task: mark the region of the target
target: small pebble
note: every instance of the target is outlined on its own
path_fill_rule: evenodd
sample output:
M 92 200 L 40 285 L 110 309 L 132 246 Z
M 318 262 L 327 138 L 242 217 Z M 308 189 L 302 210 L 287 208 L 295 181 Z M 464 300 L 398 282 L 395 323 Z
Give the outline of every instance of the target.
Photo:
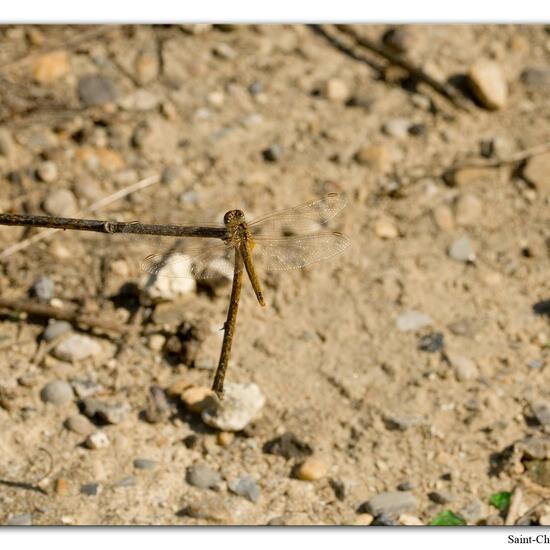
M 13 157 L 16 152 L 16 148 L 15 143 L 11 134 L 8 129 L 4 128 L 0 128 L 0 156 L 4 157 L 9 158 Z
M 398 518 L 398 520 L 401 525 L 410 526 L 419 526 L 423 525 L 422 521 L 416 516 L 409 514 L 401 514 Z
M 199 386 L 193 386 L 184 390 L 181 395 L 181 400 L 189 411 L 200 414 L 209 404 L 212 398 L 213 392 L 209 387 Z
M 136 485 L 137 485 L 137 478 L 134 476 L 127 476 L 117 481 L 114 485 L 114 487 L 132 487 Z
M 186 471 L 186 481 L 193 486 L 204 489 L 216 487 L 222 480 L 220 474 L 205 464 L 195 464 L 188 467 Z
M 311 446 L 297 437 L 293 432 L 287 432 L 269 441 L 264 445 L 263 449 L 265 453 L 281 456 L 287 459 L 305 459 L 313 454 L 313 450 Z
M 66 361 L 77 361 L 85 359 L 92 356 L 96 356 L 101 353 L 102 349 L 101 345 L 95 340 L 85 335 L 77 334 L 73 334 L 61 342 L 54 348 L 53 353 L 57 358 Z
M 259 94 L 263 92 L 264 91 L 264 87 L 262 83 L 258 81 L 256 81 L 249 85 L 248 90 L 250 94 L 254 96 Z
M 382 40 L 383 44 L 395 53 L 402 54 L 406 53 L 412 47 L 413 39 L 412 33 L 410 31 L 406 26 L 399 26 L 388 29 L 383 35 Z
M 545 89 L 550 89 L 550 68 L 544 67 L 529 67 L 522 72 L 520 76 L 521 81 L 529 88 L 544 90 Z
M 409 120 L 401 118 L 396 118 L 388 121 L 384 123 L 383 128 L 384 133 L 388 135 L 397 139 L 406 139 L 409 135 L 409 131 L 411 124 Z
M 544 361 L 541 359 L 534 359 L 530 361 L 529 361 L 527 365 L 528 367 L 529 368 L 534 370 L 542 368 L 544 365 Z
M 171 407 L 164 390 L 158 386 L 154 385 L 149 388 L 149 393 L 147 401 L 147 406 L 145 410 L 145 419 L 151 423 L 156 423 L 165 421 L 170 414 Z
M 42 206 L 48 215 L 62 217 L 70 217 L 74 215 L 78 208 L 77 200 L 72 192 L 68 189 L 56 189 L 48 194 Z
M 30 292 L 32 296 L 36 298 L 42 302 L 48 302 L 53 298 L 55 289 L 55 284 L 49 277 L 45 276 L 41 276 L 36 279 L 32 285 Z
M 223 447 L 229 447 L 234 440 L 235 439 L 235 435 L 231 432 L 226 432 L 220 431 L 222 432 L 218 432 L 216 437 L 218 445 L 222 446 Z
M 110 442 L 105 432 L 101 431 L 97 431 L 86 438 L 85 445 L 90 449 L 95 450 L 105 448 L 109 446 Z
M 239 431 L 245 428 L 258 414 L 265 404 L 265 398 L 256 384 L 247 384 L 227 383 L 225 389 L 225 395 L 223 401 L 212 400 L 212 406 L 202 411 L 201 416 L 202 420 L 210 426 L 223 431 Z
M 74 379 L 70 381 L 72 386 L 76 394 L 79 398 L 84 399 L 92 396 L 102 390 L 103 386 L 89 379 Z
M 305 460 L 299 467 L 296 474 L 299 479 L 305 481 L 314 481 L 325 477 L 328 471 L 328 467 L 323 461 L 310 457 Z
M 209 495 L 209 496 L 188 504 L 182 511 L 189 517 L 202 520 L 206 520 L 226 525 L 232 522 L 233 517 L 231 504 L 229 504 L 227 497 L 220 495 Z
M 467 522 L 471 524 L 475 524 L 486 517 L 487 513 L 487 506 L 482 502 L 478 499 L 474 499 L 468 503 L 459 511 L 459 515 Z
M 74 396 L 72 388 L 67 382 L 60 380 L 56 380 L 45 385 L 40 392 L 40 397 L 44 403 L 51 403 L 55 405 L 61 405 L 66 404 L 73 400 Z
M 548 175 L 550 172 L 550 153 L 545 153 L 533 156 L 529 158 L 523 170 L 523 177 L 540 192 L 546 194 L 550 194 L 550 179 Z
M 550 514 L 543 514 L 545 515 L 541 515 L 538 520 L 539 525 L 544 526 L 549 526 L 550 524 Z
M 89 484 L 85 484 L 80 487 L 80 493 L 89 496 L 94 496 L 98 495 L 101 491 L 101 486 L 97 483 L 87 483 Z
M 430 325 L 434 322 L 431 317 L 418 311 L 410 310 L 398 316 L 396 320 L 396 326 L 399 331 L 404 332 L 411 332 Z
M 374 520 L 374 516 L 370 514 L 366 513 L 361 513 L 360 515 L 359 513 L 351 524 L 352 525 L 370 525 L 372 524 Z
M 254 503 L 258 502 L 260 495 L 260 490 L 256 482 L 252 476 L 248 475 L 245 475 L 229 482 L 228 485 L 229 490 L 240 496 L 242 496 Z
M 432 332 L 421 337 L 418 346 L 419 350 L 424 351 L 430 353 L 434 353 L 442 350 L 444 346 L 444 337 L 443 333 L 439 332 Z
M 540 425 L 545 426 L 550 425 L 550 402 L 546 401 L 535 401 L 530 404 L 533 414 Z
M 411 491 L 414 487 L 414 483 L 409 480 L 407 480 L 405 481 L 400 483 L 397 487 L 398 490 L 401 491 Z
M 42 336 L 43 340 L 47 342 L 51 341 L 60 336 L 71 331 L 72 327 L 71 323 L 64 321 L 51 321 L 48 325 L 44 331 Z
M 138 89 L 119 99 L 118 102 L 121 108 L 127 111 L 148 111 L 157 108 L 161 102 L 161 97 L 151 91 L 143 89 Z
M 46 161 L 41 163 L 38 167 L 36 171 L 37 175 L 42 182 L 50 183 L 56 180 L 58 176 L 58 172 L 57 165 L 52 161 Z
M 281 159 L 283 155 L 283 151 L 282 147 L 278 144 L 274 144 L 262 151 L 262 155 L 265 161 L 270 162 L 276 162 Z
M 87 75 L 80 78 L 78 82 L 78 94 L 81 101 L 85 107 L 99 105 L 116 101 L 118 95 L 115 87 L 113 83 L 109 78 L 99 75 Z
M 332 78 L 325 82 L 323 89 L 323 95 L 328 99 L 335 102 L 345 102 L 349 97 L 349 90 L 346 84 L 343 80 L 336 78 Z
M 237 54 L 234 49 L 229 46 L 228 44 L 224 43 L 220 43 L 215 45 L 212 51 L 218 57 L 226 60 L 230 60 L 236 58 Z
M 54 51 L 37 57 L 32 68 L 32 75 L 35 81 L 41 84 L 48 84 L 66 75 L 71 69 L 69 57 L 67 51 Z
M 124 421 L 131 409 L 128 403 L 124 402 L 118 403 L 107 403 L 94 399 L 89 398 L 82 400 L 83 412 L 88 418 L 92 419 L 96 418 L 104 422 L 111 424 L 118 424 Z
M 428 497 L 434 502 L 438 504 L 447 504 L 455 500 L 455 496 L 447 491 L 433 491 L 428 494 Z
M 20 514 L 22 515 L 11 516 L 7 521 L 6 525 L 15 526 L 25 526 L 32 525 L 32 515 L 30 514 Z
M 433 214 L 434 220 L 436 224 L 440 230 L 448 232 L 453 230 L 455 226 L 455 222 L 453 214 L 451 209 L 446 205 L 440 205 L 433 209 Z
M 361 165 L 379 172 L 387 172 L 391 168 L 392 162 L 392 156 L 389 150 L 384 145 L 372 145 L 360 148 L 355 155 L 356 161 Z
M 159 67 L 158 56 L 148 52 L 140 52 L 136 58 L 135 63 L 135 70 L 138 81 L 143 85 L 153 82 L 158 77 Z
M 451 258 L 457 261 L 464 262 L 474 262 L 476 258 L 476 255 L 473 249 L 470 241 L 468 237 L 464 236 L 457 239 L 453 242 L 449 248 L 448 253 Z
M 469 81 L 473 92 L 482 105 L 488 109 L 493 110 L 502 109 L 507 104 L 508 87 L 501 68 L 496 62 L 484 59 L 480 59 L 471 66 L 468 72 Z
M 157 463 L 153 460 L 142 458 L 136 458 L 138 459 L 134 459 L 133 464 L 134 468 L 138 469 L 147 470 L 152 470 L 156 468 Z
M 160 334 L 152 334 L 148 339 L 148 346 L 150 350 L 158 352 L 161 351 L 166 341 L 166 337 L 164 335 Z
M 465 194 L 459 198 L 456 204 L 456 213 L 455 215 L 456 223 L 461 226 L 471 225 L 477 222 L 482 214 L 482 203 L 475 195 Z
M 391 430 L 396 430 L 405 431 L 412 427 L 414 427 L 423 424 L 423 418 L 418 415 L 394 414 L 384 415 L 384 422 L 387 428 Z
M 382 514 L 377 515 L 371 525 L 376 526 L 396 526 L 400 524 L 388 514 L 384 513 L 380 513 Z
M 387 492 L 378 494 L 367 501 L 364 505 L 365 511 L 379 518 L 380 514 L 399 515 L 403 513 L 407 513 L 414 512 L 418 506 L 418 502 L 416 498 L 412 493 L 403 491 L 398 491 L 396 492 Z
M 390 220 L 386 218 L 382 218 L 377 221 L 375 225 L 375 232 L 377 236 L 383 239 L 393 239 L 399 236 L 399 232 L 395 224 Z
M 65 427 L 71 431 L 86 436 L 91 434 L 95 431 L 95 427 L 89 419 L 82 415 L 78 414 L 70 417 L 65 421 Z
M 170 385 L 166 390 L 166 395 L 173 397 L 180 397 L 183 392 L 186 388 L 192 386 L 186 378 L 180 378 L 170 384 Z
M 58 478 L 55 482 L 55 491 L 56 495 L 61 496 L 61 497 L 66 496 L 70 493 L 70 489 L 71 487 L 70 483 L 67 479 L 63 478 Z
M 472 359 L 456 353 L 448 352 L 444 355 L 454 370 L 458 381 L 476 380 L 479 376 L 479 370 L 476 364 Z

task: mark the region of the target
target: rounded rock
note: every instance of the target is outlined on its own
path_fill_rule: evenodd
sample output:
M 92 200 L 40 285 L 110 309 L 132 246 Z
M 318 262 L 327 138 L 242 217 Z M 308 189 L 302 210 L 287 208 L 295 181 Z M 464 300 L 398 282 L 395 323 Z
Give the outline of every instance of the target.
M 40 397 L 43 402 L 47 403 L 51 403 L 55 405 L 61 405 L 69 403 L 74 398 L 74 394 L 72 388 L 67 382 L 60 380 L 56 380 L 45 385 L 40 392 Z
M 66 361 L 75 361 L 84 359 L 99 354 L 102 350 L 101 345 L 95 340 L 85 335 L 77 334 L 73 334 L 58 344 L 54 349 L 54 355 L 59 359 Z
M 133 461 L 133 464 L 134 468 L 138 469 L 147 470 L 152 470 L 156 468 L 157 463 L 153 460 L 142 458 L 138 458 Z
M 296 474 L 299 479 L 305 481 L 315 481 L 325 477 L 328 471 L 328 465 L 321 460 L 310 457 L 303 462 L 299 467 Z
M 382 239 L 393 239 L 399 236 L 399 232 L 396 226 L 391 219 L 383 218 L 376 222 L 375 227 L 375 231 L 376 235 Z
M 480 59 L 473 64 L 469 69 L 468 76 L 472 90 L 477 98 L 486 109 L 495 110 L 501 109 L 506 105 L 508 93 L 508 87 L 500 66 L 496 63 L 490 60 Z
M 58 169 L 56 164 L 52 161 L 45 161 L 38 166 L 36 172 L 37 175 L 40 180 L 47 183 L 50 183 L 56 180 L 58 176 Z
M 114 102 L 117 98 L 117 94 L 116 89 L 113 83 L 109 78 L 98 75 L 85 75 L 78 80 L 78 94 L 81 101 L 85 106 L 89 106 L 100 105 L 106 103 Z
M 246 498 L 255 504 L 259 500 L 260 494 L 260 490 L 256 482 L 253 477 L 247 474 L 228 483 L 228 487 L 231 491 L 238 495 Z
M 43 340 L 47 342 L 51 341 L 60 336 L 72 330 L 72 326 L 69 322 L 65 321 L 53 321 L 48 325 L 44 331 L 42 336 Z
M 90 449 L 95 450 L 105 448 L 110 445 L 110 441 L 105 432 L 101 431 L 97 431 L 90 435 L 89 435 L 85 442 L 86 447 Z
M 45 302 L 49 301 L 53 297 L 55 288 L 54 282 L 50 278 L 46 276 L 41 276 L 36 279 L 31 288 L 31 294 L 35 297 L 40 301 Z
M 71 217 L 77 210 L 77 201 L 73 193 L 67 189 L 58 189 L 53 191 L 48 195 L 43 204 L 44 209 L 50 216 Z
M 195 464 L 187 468 L 186 473 L 186 481 L 191 485 L 203 489 L 212 488 L 218 485 L 222 479 L 220 474 L 205 464 Z
M 200 414 L 209 405 L 213 392 L 209 387 L 197 386 L 193 386 L 184 390 L 181 394 L 181 400 L 189 411 Z
M 70 417 L 65 421 L 65 427 L 70 430 L 78 434 L 87 436 L 94 432 L 95 427 L 91 421 L 87 418 L 81 414 L 77 414 Z
M 345 102 L 349 97 L 349 90 L 346 84 L 343 80 L 336 78 L 331 78 L 324 84 L 323 91 L 324 96 L 328 99 L 335 102 Z

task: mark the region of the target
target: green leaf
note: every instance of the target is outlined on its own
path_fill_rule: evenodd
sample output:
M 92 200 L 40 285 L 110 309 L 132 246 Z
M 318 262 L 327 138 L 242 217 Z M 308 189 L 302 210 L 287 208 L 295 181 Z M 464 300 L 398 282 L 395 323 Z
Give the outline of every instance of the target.
M 466 524 L 464 520 L 449 510 L 447 510 L 442 512 L 433 519 L 430 523 L 430 525 L 435 526 L 460 526 Z
M 503 491 L 501 492 L 495 493 L 489 497 L 489 503 L 497 508 L 501 511 L 505 511 L 508 507 L 510 502 L 511 496 L 510 492 Z

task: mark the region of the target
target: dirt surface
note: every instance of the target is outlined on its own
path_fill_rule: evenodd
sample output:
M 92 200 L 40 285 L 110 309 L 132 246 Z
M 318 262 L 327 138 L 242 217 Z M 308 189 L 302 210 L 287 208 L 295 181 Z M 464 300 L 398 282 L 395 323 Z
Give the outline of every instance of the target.
M 393 48 L 450 88 L 463 109 L 330 25 L 323 32 L 304 26 L 154 26 L 0 28 L 0 207 L 3 212 L 66 215 L 85 218 L 166 223 L 219 222 L 227 210 L 240 207 L 252 217 L 293 206 L 331 192 L 343 193 L 348 204 L 331 226 L 353 242 L 343 254 L 299 271 L 261 273 L 268 307 L 260 308 L 246 278 L 227 383 L 257 384 L 266 401 L 254 420 L 233 435 L 208 426 L 178 398 L 184 388 L 211 386 L 230 292 L 229 281 L 154 299 L 144 293 L 140 261 L 148 252 L 147 242 L 130 243 L 122 237 L 65 231 L 1 259 L 0 286 L 3 298 L 40 298 L 53 307 L 75 307 L 93 317 L 132 326 L 139 334 L 130 337 L 77 324 L 49 343 L 43 337 L 48 320 L 5 310 L 0 322 L 0 523 L 67 524 L 281 524 L 428 523 L 448 509 L 469 524 L 502 524 L 508 512 L 489 504 L 491 494 L 517 491 L 513 522 L 546 496 L 549 484 L 547 455 L 524 450 L 526 436 L 542 446 L 549 424 L 549 228 L 550 158 L 539 147 L 549 142 L 550 32 L 542 26 L 412 26 L 387 35 L 387 26 L 354 26 L 356 33 Z M 161 181 L 90 213 L 90 205 L 153 174 Z M 467 75 L 479 59 L 492 62 L 485 85 L 500 108 L 493 109 Z M 81 341 L 65 355 L 59 347 L 76 333 L 92 338 L 90 357 L 78 358 Z M 1 227 L 2 249 L 39 231 L 22 227 Z M 120 417 L 108 419 L 85 409 L 88 399 L 119 406 Z M 65 380 L 58 403 L 44 402 L 44 386 Z M 548 512 L 543 503 L 521 521 L 545 524 Z M 107 435 L 107 446 L 90 450 L 89 432 L 97 430 Z M 80 434 L 67 427 L 67 419 L 80 413 Z M 248 474 L 248 491 L 234 491 L 235 481 Z M 136 468 L 136 458 L 154 461 Z

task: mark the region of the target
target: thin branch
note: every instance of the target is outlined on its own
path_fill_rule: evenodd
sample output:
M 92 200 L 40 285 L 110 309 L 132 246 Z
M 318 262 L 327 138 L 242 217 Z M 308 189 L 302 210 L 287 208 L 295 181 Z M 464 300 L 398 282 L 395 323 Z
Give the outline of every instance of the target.
M 130 327 L 89 315 L 82 314 L 75 310 L 58 308 L 28 300 L 14 300 L 0 297 L 0 309 L 5 309 L 18 312 L 22 312 L 36 316 L 68 321 L 74 324 L 80 324 L 95 328 L 121 333 L 125 333 L 131 330 Z
M 463 110 L 468 110 L 459 97 L 457 93 L 451 88 L 428 74 L 420 67 L 416 65 L 402 56 L 393 53 L 385 48 L 378 45 L 367 37 L 360 35 L 348 25 L 338 24 L 334 26 L 343 33 L 354 39 L 357 44 L 367 49 L 384 58 L 393 64 L 405 70 L 413 77 L 429 86 L 437 93 L 445 98 L 457 108 Z
M 158 182 L 160 178 L 158 175 L 152 175 L 141 180 L 125 188 L 119 190 L 114 193 L 103 198 L 91 204 L 85 211 L 94 212 L 115 201 L 145 188 Z M 20 251 L 37 242 L 44 240 L 59 230 L 56 228 L 51 228 L 34 235 L 7 248 L 0 253 L 0 259 L 4 259 L 12 254 Z

